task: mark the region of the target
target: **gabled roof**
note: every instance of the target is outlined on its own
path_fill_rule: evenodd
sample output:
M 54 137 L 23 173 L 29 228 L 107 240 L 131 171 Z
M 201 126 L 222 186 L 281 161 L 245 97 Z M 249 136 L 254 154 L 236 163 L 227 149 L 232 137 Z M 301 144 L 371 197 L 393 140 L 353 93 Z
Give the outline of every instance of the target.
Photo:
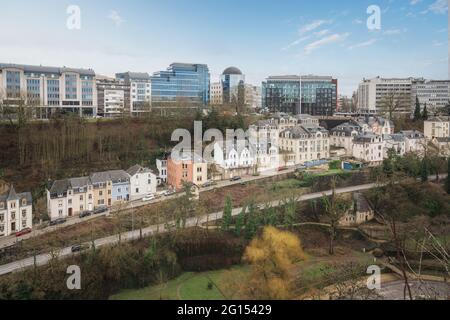
M 68 179 L 63 179 L 65 180 L 58 180 L 54 181 L 52 186 L 50 190 L 49 190 L 51 194 L 61 194 L 68 191 L 67 190 L 70 188 L 70 183 Z

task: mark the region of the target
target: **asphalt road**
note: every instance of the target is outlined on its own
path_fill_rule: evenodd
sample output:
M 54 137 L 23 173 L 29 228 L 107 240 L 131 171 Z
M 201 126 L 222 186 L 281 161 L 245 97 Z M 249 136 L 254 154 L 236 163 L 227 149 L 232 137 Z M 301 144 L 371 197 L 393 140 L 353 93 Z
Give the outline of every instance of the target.
M 35 261 L 33 256 L 4 265 L 0 266 L 0 275 L 2 275 L 21 270 L 21 269 L 34 266 Z M 222 211 L 198 217 L 190 218 L 186 220 L 186 227 L 193 227 L 211 221 L 221 220 L 223 213 Z M 375 184 L 367 184 L 363 185 L 336 189 L 337 194 L 346 193 L 367 190 L 375 187 Z M 167 231 L 164 224 L 159 225 L 155 225 L 142 229 L 142 233 L 143 237 L 152 235 L 156 233 L 163 233 Z M 115 235 L 109 237 L 98 239 L 94 241 L 96 247 L 117 244 L 119 241 L 119 235 Z M 319 192 L 301 196 L 297 199 L 299 202 L 309 200 L 322 198 L 324 194 L 331 195 L 332 191 L 331 190 L 324 192 Z M 120 234 L 120 241 L 130 241 L 138 239 L 140 236 L 140 230 L 136 230 Z M 45 254 L 36 255 L 36 265 L 39 266 L 47 264 L 51 260 L 52 256 L 50 252 Z M 55 254 L 60 258 L 72 255 L 71 247 L 65 247 Z M 235 208 L 232 212 L 233 217 L 241 212 L 243 208 Z M 279 206 L 282 201 L 276 201 L 272 202 L 272 206 Z M 176 222 L 172 222 L 168 224 L 174 226 Z M 90 243 L 86 243 L 86 245 L 90 245 Z
M 31 233 L 18 237 L 14 235 L 0 238 L 0 248 L 7 247 L 13 245 L 19 241 L 25 240 L 69 226 L 77 224 L 101 217 L 106 216 L 119 210 L 116 208 L 111 208 L 110 210 L 104 213 L 83 218 L 76 216 L 67 218 L 66 223 L 56 226 L 47 226 L 39 229 L 39 226 L 35 225 Z M 258 176 L 252 176 L 244 177 L 238 181 L 220 181 L 214 186 L 206 188 L 202 188 L 200 192 L 204 192 L 239 184 L 263 179 L 275 176 L 294 172 L 296 170 L 291 168 L 291 169 L 280 172 L 273 172 Z M 128 210 L 146 206 L 179 197 L 183 194 L 178 193 L 170 196 L 164 196 L 153 201 L 144 202 L 139 200 L 126 203 L 120 210 Z
M 22 270 L 23 268 L 32 267 L 36 258 L 36 265 L 39 266 L 47 264 L 52 258 L 51 253 L 37 255 L 36 257 L 30 257 L 0 266 L 0 275 L 2 275 Z M 192 227 L 211 221 L 221 220 L 223 213 L 222 211 L 198 217 L 190 218 L 186 220 L 186 228 Z M 377 186 L 374 182 L 370 184 L 367 184 L 342 188 L 336 189 L 337 194 L 368 190 Z M 143 237 L 152 235 L 156 233 L 163 233 L 167 231 L 164 224 L 159 225 L 155 225 L 142 229 L 142 233 Z M 112 245 L 119 242 L 119 235 L 115 235 L 109 237 L 98 239 L 94 241 L 96 247 L 101 247 L 107 245 Z M 297 201 L 299 202 L 322 198 L 324 194 L 327 195 L 332 195 L 332 190 L 308 194 L 298 197 Z M 120 234 L 120 241 L 130 241 L 138 239 L 140 236 L 140 230 L 136 230 Z M 60 258 L 68 256 L 72 254 L 71 247 L 65 247 L 55 254 Z M 236 208 L 231 211 L 233 216 L 237 215 L 241 212 L 243 208 Z M 279 206 L 282 201 L 273 201 L 271 206 Z M 175 225 L 175 222 L 172 222 L 167 225 Z M 430 179 L 435 179 L 435 176 L 431 176 Z M 446 175 L 442 175 L 441 178 L 447 177 Z M 90 243 L 85 244 L 90 245 Z

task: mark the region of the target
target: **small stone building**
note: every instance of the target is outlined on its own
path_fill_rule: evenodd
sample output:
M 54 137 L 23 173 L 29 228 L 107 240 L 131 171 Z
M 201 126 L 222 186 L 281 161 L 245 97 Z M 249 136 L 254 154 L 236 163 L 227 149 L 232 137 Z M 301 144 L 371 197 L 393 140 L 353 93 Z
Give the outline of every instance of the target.
M 353 193 L 353 208 L 341 219 L 340 224 L 342 226 L 356 226 L 373 220 L 375 216 L 374 212 L 369 203 L 365 197 L 362 193 Z

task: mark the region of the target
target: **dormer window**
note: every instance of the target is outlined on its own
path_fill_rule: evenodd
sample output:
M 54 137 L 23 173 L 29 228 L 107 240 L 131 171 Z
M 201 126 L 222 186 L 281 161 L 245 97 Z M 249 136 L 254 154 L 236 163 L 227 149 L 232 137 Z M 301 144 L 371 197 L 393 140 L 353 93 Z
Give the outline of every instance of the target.
M 27 205 L 27 201 L 24 197 L 24 199 L 22 199 L 22 206 L 26 206 Z

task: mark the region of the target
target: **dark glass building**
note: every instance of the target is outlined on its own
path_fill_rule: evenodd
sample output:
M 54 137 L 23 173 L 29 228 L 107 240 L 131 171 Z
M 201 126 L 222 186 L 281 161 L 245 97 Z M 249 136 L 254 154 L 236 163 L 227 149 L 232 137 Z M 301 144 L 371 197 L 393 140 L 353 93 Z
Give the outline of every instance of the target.
M 243 92 L 240 93 L 240 89 L 241 91 L 245 90 L 245 77 L 242 72 L 238 68 L 234 67 L 230 67 L 225 69 L 221 77 L 222 86 L 223 90 L 223 103 L 228 104 L 238 100 L 242 96 Z
M 296 114 L 306 114 L 324 116 L 329 116 L 333 115 L 337 107 L 337 92 L 338 84 L 337 80 L 331 77 L 313 76 L 273 76 L 266 79 L 262 86 L 262 92 L 263 108 L 271 112 L 282 112 Z
M 207 64 L 196 64 L 174 63 L 165 71 L 155 72 L 151 78 L 152 96 L 152 106 L 161 106 L 179 103 L 185 103 L 199 105 L 207 105 L 209 102 L 210 74 Z

